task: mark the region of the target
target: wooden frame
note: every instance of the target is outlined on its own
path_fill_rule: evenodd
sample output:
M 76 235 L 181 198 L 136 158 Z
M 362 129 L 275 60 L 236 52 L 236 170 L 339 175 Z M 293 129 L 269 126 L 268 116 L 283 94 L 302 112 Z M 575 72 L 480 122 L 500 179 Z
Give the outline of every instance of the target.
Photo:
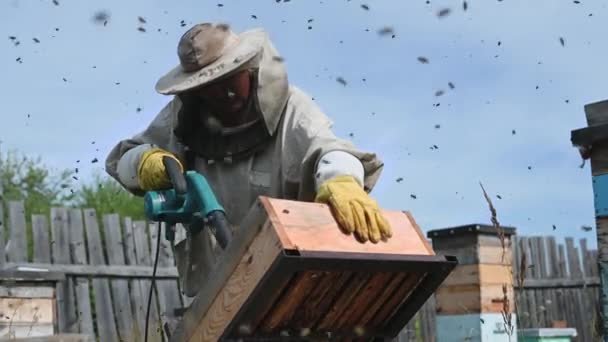
M 247 340 L 248 335 L 269 340 L 285 340 L 291 337 L 335 336 L 366 338 L 381 338 L 394 337 L 431 295 L 456 264 L 455 260 L 444 256 L 436 256 L 409 213 L 385 211 L 385 216 L 393 228 L 394 236 L 386 242 L 362 244 L 340 231 L 328 207 L 322 204 L 280 200 L 261 197 L 247 217 L 238 234 L 225 252 L 213 277 L 204 285 L 172 337 L 176 341 L 213 341 L 237 338 Z

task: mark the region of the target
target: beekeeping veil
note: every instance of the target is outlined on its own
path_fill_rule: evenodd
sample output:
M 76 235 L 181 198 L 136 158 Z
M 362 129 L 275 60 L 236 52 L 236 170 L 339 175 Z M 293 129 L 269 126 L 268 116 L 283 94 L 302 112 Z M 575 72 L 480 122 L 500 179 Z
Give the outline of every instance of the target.
M 160 79 L 156 85 L 156 90 L 162 94 L 181 96 L 183 109 L 179 116 L 179 123 L 175 133 L 182 143 L 198 155 L 207 159 L 220 159 L 236 157 L 247 154 L 264 144 L 275 132 L 288 99 L 288 84 L 286 70 L 276 50 L 270 41 L 266 32 L 261 29 L 255 29 L 236 34 L 225 24 L 202 23 L 194 26 L 183 35 L 178 45 L 178 53 L 180 64 Z M 228 129 L 215 129 L 208 124 L 209 115 L 205 115 L 205 107 L 192 109 L 193 105 L 184 95 L 190 90 L 204 86 L 245 69 L 253 70 L 253 80 L 250 94 L 249 109 L 259 113 L 259 120 Z

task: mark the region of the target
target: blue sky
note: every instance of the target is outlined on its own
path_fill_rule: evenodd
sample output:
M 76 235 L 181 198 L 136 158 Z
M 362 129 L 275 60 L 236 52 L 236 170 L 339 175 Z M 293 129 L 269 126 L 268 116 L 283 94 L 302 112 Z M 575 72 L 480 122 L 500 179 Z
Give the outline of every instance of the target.
M 583 232 L 581 225 L 593 225 L 594 217 L 589 164 L 581 170 L 579 154 L 570 144 L 570 130 L 586 126 L 583 105 L 608 98 L 605 37 L 606 5 L 594 0 L 581 2 L 548 0 L 468 1 L 468 11 L 463 11 L 462 2 L 446 1 L 303 1 L 244 1 L 161 0 L 101 1 L 58 0 L 58 7 L 50 0 L 7 0 L 0 2 L 0 64 L 2 104 L 0 134 L 3 150 L 14 149 L 40 156 L 51 168 L 79 168 L 82 182 L 102 170 L 105 157 L 116 142 L 143 129 L 170 98 L 154 93 L 154 82 L 177 63 L 176 48 L 179 37 L 194 23 L 222 20 L 238 31 L 256 27 L 265 27 L 286 62 L 291 82 L 308 92 L 335 123 L 335 133 L 351 139 L 363 149 L 376 152 L 386 162 L 383 176 L 372 195 L 387 209 L 410 210 L 424 230 L 489 221 L 489 211 L 478 182 L 482 181 L 492 198 L 501 224 L 517 227 L 520 235 L 547 234 L 585 238 L 595 247 L 595 231 Z M 92 22 L 93 15 L 102 9 L 111 15 L 106 26 Z M 377 31 L 386 26 L 393 27 L 396 37 L 378 36 Z M 438 10 L 451 7 L 450 15 L 438 19 Z M 418 56 L 428 57 L 429 64 L 419 63 Z M 21 42 L 17 47 L 8 37 L 15 36 Z M 347 80 L 346 87 L 336 81 L 337 76 Z M 148 22 L 140 25 L 138 15 Z M 439 89 L 446 93 L 434 96 Z

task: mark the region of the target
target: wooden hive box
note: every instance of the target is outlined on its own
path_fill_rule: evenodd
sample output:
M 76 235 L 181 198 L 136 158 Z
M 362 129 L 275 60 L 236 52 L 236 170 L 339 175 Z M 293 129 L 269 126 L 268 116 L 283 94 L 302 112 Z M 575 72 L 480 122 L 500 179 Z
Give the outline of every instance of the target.
M 454 258 L 435 255 L 411 215 L 407 212 L 391 211 L 383 212 L 393 228 L 393 237 L 386 242 L 361 244 L 352 236 L 341 232 L 328 207 L 323 204 L 298 202 L 260 197 L 223 255 L 216 272 L 203 286 L 171 338 L 176 341 L 207 341 L 230 340 L 287 340 L 291 338 L 324 339 L 340 337 L 348 339 L 369 340 L 395 337 L 457 264 Z
M 65 279 L 65 275 L 55 272 L 40 272 L 36 270 L 28 271 L 0 269 L 0 341 L 11 340 L 28 337 L 32 338 L 53 335 L 57 321 L 55 283 Z

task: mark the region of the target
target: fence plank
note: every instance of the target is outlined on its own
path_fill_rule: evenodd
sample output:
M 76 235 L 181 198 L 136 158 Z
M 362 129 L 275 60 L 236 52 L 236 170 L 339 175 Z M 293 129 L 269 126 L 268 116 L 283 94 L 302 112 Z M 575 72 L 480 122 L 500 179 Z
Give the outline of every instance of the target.
M 33 244 L 33 261 L 37 263 L 51 263 L 50 240 L 49 242 L 48 221 L 46 216 L 42 215 L 32 215 L 32 222 Z
M 574 302 L 572 298 L 573 292 L 569 289 L 562 289 L 564 304 L 565 309 L 564 312 L 568 326 L 572 327 L 576 327 L 576 318 L 577 316 L 575 310 Z M 559 244 L 558 247 L 559 261 L 560 271 L 563 276 L 572 279 L 572 277 L 567 267 L 568 265 L 566 254 L 566 248 L 563 244 Z
M 1 199 L 1 193 L 0 196 L 0 267 L 4 264 L 6 260 L 5 247 L 5 229 L 6 229 L 4 213 L 4 203 Z
M 545 323 L 547 327 L 552 326 L 552 322 L 557 319 L 555 317 L 556 312 L 555 308 L 556 304 L 556 297 L 554 289 L 543 289 L 545 302 L 543 304 L 546 309 L 545 311 L 546 319 Z M 548 249 L 549 249 L 547 237 L 541 237 L 539 241 L 539 250 L 542 256 L 542 265 L 541 269 L 542 279 L 549 279 L 551 272 L 551 268 L 549 265 Z
M 585 315 L 585 311 L 582 294 L 580 290 L 576 290 L 570 289 L 572 301 L 573 301 L 573 307 L 576 313 L 576 327 L 582 340 L 587 341 L 586 326 L 587 325 L 583 318 Z M 581 269 L 580 260 L 578 256 L 578 250 L 575 248 L 573 239 L 569 237 L 565 239 L 566 243 L 566 248 L 568 259 L 568 265 L 571 278 L 581 278 L 583 274 Z
M 74 285 L 76 297 L 76 305 L 78 317 L 78 332 L 94 337 L 95 336 L 90 298 L 89 281 L 87 277 L 74 277 Z M 82 211 L 79 209 L 70 209 L 68 213 L 68 220 L 70 235 L 70 251 L 72 263 L 78 265 L 87 265 L 87 260 L 86 249 Z
M 111 284 L 115 314 L 118 326 L 118 330 L 121 340 L 126 341 L 132 341 L 138 338 L 138 329 L 135 328 L 136 324 L 133 320 L 133 311 L 130 304 L 129 281 L 125 279 L 111 279 Z M 123 243 L 120 225 L 120 217 L 116 214 L 104 215 L 103 220 L 107 254 L 109 264 L 114 265 L 125 265 L 125 256 L 123 250 Z
M 142 291 L 142 287 L 141 280 L 130 280 L 131 296 L 131 305 L 134 312 L 134 318 L 136 322 L 137 334 L 138 338 L 134 339 L 137 341 L 143 341 L 144 338 L 143 333 L 144 329 L 146 304 L 145 297 Z M 128 265 L 137 265 L 135 249 L 135 242 L 133 230 L 133 224 L 131 218 L 125 218 L 123 228 L 124 226 L 123 238 L 125 249 L 125 258 Z
M 52 263 L 67 264 L 71 263 L 70 256 L 70 245 L 69 247 L 70 236 L 68 228 L 68 216 L 67 209 L 63 208 L 51 208 L 51 245 Z M 74 294 L 74 282 L 71 277 L 67 277 L 65 281 L 58 283 L 56 287 L 57 293 L 57 309 L 60 314 L 58 316 L 58 332 L 63 333 L 76 333 L 78 330 L 78 318 L 76 312 L 76 306 Z
M 551 236 L 547 239 L 548 245 L 548 252 L 550 271 L 550 279 L 556 279 L 565 277 L 560 268 L 560 260 L 558 254 L 558 250 L 555 238 Z M 565 310 L 566 310 L 563 290 L 558 288 L 553 291 L 555 300 L 554 311 L 554 320 L 567 320 L 565 316 Z
M 27 262 L 27 245 L 26 228 L 27 230 L 24 211 L 24 201 L 10 201 L 8 210 L 9 218 L 10 237 L 8 244 L 8 260 L 14 262 Z
M 156 280 L 158 292 L 158 298 L 161 317 L 165 322 L 174 317 L 174 309 L 182 308 L 181 297 L 178 291 L 177 285 L 177 281 L 173 280 Z M 158 263 L 158 267 L 174 267 L 175 265 L 171 248 L 169 243 L 162 234 L 167 228 L 166 224 L 162 224 L 161 237 Z M 158 233 L 158 224 L 149 224 L 149 230 L 150 242 L 152 254 L 152 259 L 155 256 Z
M 587 243 L 587 238 L 583 238 L 579 240 L 579 243 L 581 247 L 581 254 L 583 266 L 584 275 L 587 277 L 593 277 L 593 261 L 591 251 L 588 250 Z
M 101 341 L 118 341 L 117 329 L 114 319 L 114 313 L 112 307 L 112 302 L 108 279 L 103 279 L 95 278 L 92 280 L 95 299 L 96 322 L 98 334 Z M 99 227 L 95 210 L 91 209 L 84 209 L 84 219 L 88 245 L 88 252 L 89 260 L 91 265 L 103 265 L 105 264 Z
M 148 244 L 149 240 L 146 233 L 146 222 L 142 221 L 133 222 L 133 234 L 135 245 L 135 251 L 137 263 L 139 265 L 152 265 L 152 261 Z M 150 311 L 148 333 L 149 340 L 153 340 L 162 341 L 162 333 L 163 329 L 158 312 L 156 295 L 155 291 L 153 291 Z M 144 320 L 147 307 L 147 302 L 151 285 L 151 281 L 147 280 L 141 280 L 140 282 L 143 295 L 146 303 L 143 309 L 144 311 Z
M 543 250 L 541 246 L 542 238 L 537 236 L 534 237 L 532 237 L 530 241 L 533 252 L 534 260 L 534 265 L 532 274 L 534 275 L 534 279 L 543 279 L 543 269 L 544 259 Z M 534 289 L 535 295 L 537 308 L 538 322 L 538 327 L 543 327 L 547 325 L 546 304 L 545 291 L 542 289 Z
M 184 228 L 182 224 L 176 224 L 175 240 L 174 242 L 176 246 L 180 241 L 181 241 L 187 237 L 187 233 L 185 228 Z M 193 297 L 189 297 L 185 295 L 186 294 L 182 292 L 181 294 L 182 300 L 184 307 L 189 307 L 193 301 L 194 299 Z
M 520 255 L 520 250 L 518 244 L 518 236 L 514 234 L 511 238 L 512 258 L 512 269 L 514 288 L 514 293 L 515 305 L 514 309 L 517 314 L 516 318 L 517 320 L 517 325 L 521 327 L 521 320 L 523 318 L 518 315 L 523 311 L 522 298 L 523 288 L 519 288 L 519 277 L 520 271 L 519 269 L 521 256 Z
M 529 317 L 526 325 L 526 327 L 533 327 L 538 326 L 537 306 L 536 301 L 534 290 L 526 290 L 526 300 Z M 535 266 L 534 263 L 534 256 L 531 251 L 529 238 L 523 237 L 521 240 L 522 253 L 526 253 L 526 272 L 527 278 L 534 278 L 532 273 Z

